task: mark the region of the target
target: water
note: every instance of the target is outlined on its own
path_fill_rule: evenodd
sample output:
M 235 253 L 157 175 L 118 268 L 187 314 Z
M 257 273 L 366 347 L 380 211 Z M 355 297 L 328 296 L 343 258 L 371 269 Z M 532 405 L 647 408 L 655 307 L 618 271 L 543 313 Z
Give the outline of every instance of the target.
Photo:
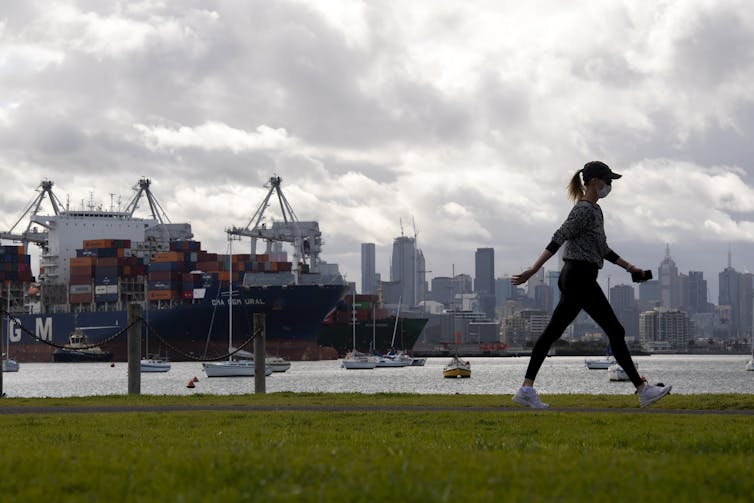
M 450 358 L 429 358 L 424 367 L 382 368 L 371 370 L 347 370 L 340 368 L 340 361 L 292 362 L 292 367 L 286 373 L 275 373 L 266 379 L 267 392 L 329 392 L 451 394 L 512 394 L 521 382 L 529 358 L 481 358 L 469 358 L 472 365 L 472 377 L 468 379 L 444 379 L 441 370 Z M 3 374 L 3 390 L 8 397 L 60 397 L 126 394 L 128 389 L 126 362 L 116 362 L 112 368 L 109 363 L 22 363 L 20 372 Z M 683 394 L 704 393 L 754 393 L 754 372 L 744 371 L 747 355 L 719 356 L 685 355 L 654 355 L 635 358 L 639 372 L 651 382 L 662 382 L 673 385 L 673 393 Z M 198 393 L 222 395 L 254 393 L 254 378 L 207 378 L 198 362 L 175 362 L 168 373 L 146 373 L 141 375 L 141 393 L 147 395 L 188 395 Z M 584 364 L 584 357 L 556 357 L 546 359 L 537 380 L 537 387 L 541 393 L 558 394 L 578 393 L 593 394 L 632 394 L 634 389 L 630 382 L 609 382 L 606 370 L 588 370 Z M 199 380 L 191 390 L 185 386 L 195 375 Z

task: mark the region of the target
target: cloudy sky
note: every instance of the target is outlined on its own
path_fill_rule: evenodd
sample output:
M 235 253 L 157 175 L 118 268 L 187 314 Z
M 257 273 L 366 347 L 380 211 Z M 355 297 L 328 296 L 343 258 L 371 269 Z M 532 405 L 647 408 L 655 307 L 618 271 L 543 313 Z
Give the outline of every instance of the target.
M 325 238 L 324 260 L 339 263 L 349 280 L 360 282 L 360 242 L 377 243 L 377 269 L 387 279 L 391 242 L 399 234 L 417 235 L 433 277 L 472 271 L 477 247 L 495 247 L 497 276 L 516 273 L 532 263 L 571 208 L 564 189 L 572 174 L 588 160 L 602 159 L 624 176 L 603 204 L 611 247 L 632 262 L 656 270 L 668 246 L 680 271 L 703 270 L 716 303 L 718 272 L 726 266 L 730 248 L 736 270 L 754 270 L 754 13 L 744 1 L 498 1 L 219 0 L 69 1 L 4 1 L 0 18 L 0 229 L 10 228 L 30 203 L 42 178 L 54 180 L 56 195 L 76 209 L 92 196 L 104 206 L 127 204 L 139 177 L 150 177 L 155 193 L 173 222 L 190 221 L 197 238 L 212 252 L 225 250 L 225 226 L 245 225 L 267 191 L 262 185 L 275 173 L 283 178 L 284 191 L 300 220 L 318 220 Z M 628 281 L 626 272 L 607 264 L 613 284 Z

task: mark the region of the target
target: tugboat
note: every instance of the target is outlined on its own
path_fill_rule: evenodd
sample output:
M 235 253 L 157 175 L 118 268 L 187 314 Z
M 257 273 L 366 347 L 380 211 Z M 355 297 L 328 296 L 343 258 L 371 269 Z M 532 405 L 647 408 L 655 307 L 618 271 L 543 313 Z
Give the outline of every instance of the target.
M 113 354 L 108 351 L 104 351 L 98 346 L 93 346 L 89 345 L 85 334 L 80 328 L 76 328 L 69 336 L 69 341 L 64 348 L 58 348 L 53 353 L 53 362 L 100 362 L 111 361 Z

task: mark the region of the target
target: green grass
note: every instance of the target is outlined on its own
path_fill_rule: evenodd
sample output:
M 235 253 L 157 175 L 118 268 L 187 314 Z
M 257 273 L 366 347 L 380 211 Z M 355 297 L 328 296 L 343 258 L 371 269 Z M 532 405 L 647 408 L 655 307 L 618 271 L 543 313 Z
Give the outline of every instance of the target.
M 633 397 L 581 395 L 547 395 L 547 400 L 560 411 L 534 411 L 513 409 L 509 396 L 310 394 L 276 393 L 264 395 L 168 397 L 128 396 L 61 399 L 2 399 L 0 406 L 42 406 L 261 405 L 374 407 L 357 411 L 233 411 L 65 413 L 60 412 L 1 415 L 0 498 L 5 501 L 471 501 L 747 501 L 754 492 L 751 461 L 754 450 L 754 416 L 741 414 L 642 413 Z M 666 409 L 754 410 L 754 395 L 672 395 L 656 406 Z M 575 412 L 567 409 L 632 407 L 632 412 Z M 399 406 L 421 406 L 426 410 L 400 410 Z M 436 410 L 442 407 L 457 407 L 461 410 Z

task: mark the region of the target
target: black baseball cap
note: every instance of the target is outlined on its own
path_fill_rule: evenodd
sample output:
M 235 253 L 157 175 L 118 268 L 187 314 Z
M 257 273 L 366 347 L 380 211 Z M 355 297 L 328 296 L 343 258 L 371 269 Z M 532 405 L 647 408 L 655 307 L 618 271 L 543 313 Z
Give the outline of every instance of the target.
M 608 165 L 600 161 L 592 161 L 585 164 L 582 170 L 582 175 L 584 183 L 585 183 L 594 178 L 606 180 L 610 179 L 619 179 L 622 175 L 613 172 Z

